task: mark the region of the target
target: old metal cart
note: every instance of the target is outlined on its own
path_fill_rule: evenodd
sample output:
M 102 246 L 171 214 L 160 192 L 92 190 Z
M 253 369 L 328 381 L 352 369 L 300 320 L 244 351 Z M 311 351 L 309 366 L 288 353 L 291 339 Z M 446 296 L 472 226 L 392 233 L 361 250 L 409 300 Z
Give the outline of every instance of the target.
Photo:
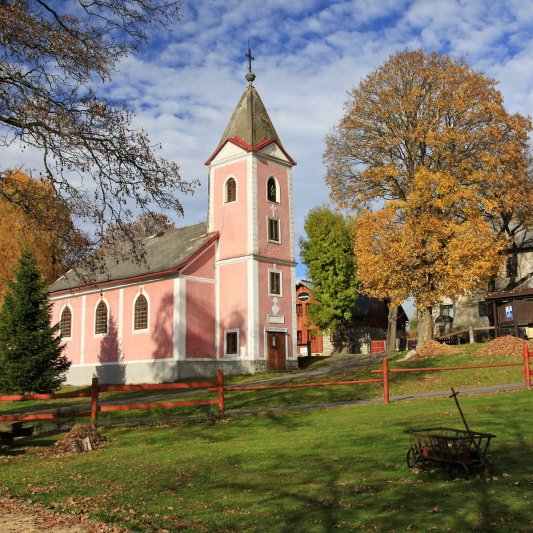
M 496 436 L 492 434 L 469 431 L 444 427 L 434 427 L 425 429 L 405 429 L 406 433 L 410 434 L 410 447 L 407 453 L 407 466 L 411 469 L 417 467 L 423 469 L 429 463 L 440 463 L 446 465 L 451 478 L 461 477 L 468 478 L 473 470 L 480 470 L 485 476 L 492 473 L 493 465 L 489 454 L 491 439 Z
M 486 476 L 492 474 L 493 464 L 489 453 L 491 440 L 495 435 L 488 433 L 475 432 L 470 430 L 458 401 L 458 393 L 452 387 L 451 392 L 456 404 L 466 429 L 464 430 L 445 427 L 435 427 L 423 429 L 408 429 L 404 431 L 410 435 L 410 447 L 406 456 L 407 466 L 411 469 L 417 467 L 424 469 L 427 463 L 439 463 L 447 466 L 449 475 L 452 479 L 457 477 L 468 478 L 472 470 L 480 470 Z

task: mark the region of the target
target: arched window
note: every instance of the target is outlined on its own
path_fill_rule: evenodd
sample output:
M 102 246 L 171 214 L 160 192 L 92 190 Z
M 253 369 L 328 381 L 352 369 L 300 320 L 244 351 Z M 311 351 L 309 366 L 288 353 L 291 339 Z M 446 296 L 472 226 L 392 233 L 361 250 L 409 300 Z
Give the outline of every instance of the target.
M 277 187 L 277 185 L 276 181 L 274 177 L 270 177 L 267 181 L 267 200 L 271 202 L 279 202 Z
M 137 298 L 135 302 L 134 311 L 134 330 L 140 330 L 148 328 L 148 303 L 146 297 L 141 293 Z
M 233 178 L 229 178 L 226 183 L 226 203 L 232 202 L 236 201 L 237 188 L 235 179 Z
M 61 337 L 66 338 L 71 337 L 72 333 L 72 313 L 69 307 L 65 307 L 61 313 L 60 324 L 60 329 Z
M 96 309 L 95 316 L 95 334 L 107 334 L 107 305 L 102 299 L 98 304 Z

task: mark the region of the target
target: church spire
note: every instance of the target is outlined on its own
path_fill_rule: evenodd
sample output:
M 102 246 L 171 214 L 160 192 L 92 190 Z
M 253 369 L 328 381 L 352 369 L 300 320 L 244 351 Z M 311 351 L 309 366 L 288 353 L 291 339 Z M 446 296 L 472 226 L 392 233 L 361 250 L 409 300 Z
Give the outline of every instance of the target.
M 209 164 L 226 143 L 230 141 L 248 151 L 258 150 L 274 141 L 281 149 L 285 153 L 277 133 L 266 109 L 256 89 L 252 83 L 256 77 L 252 69 L 252 62 L 254 58 L 249 47 L 246 56 L 248 60 L 248 70 L 245 76 L 248 84 L 237 105 L 220 140 L 217 149 L 205 164 Z M 286 154 L 291 164 L 296 163 Z

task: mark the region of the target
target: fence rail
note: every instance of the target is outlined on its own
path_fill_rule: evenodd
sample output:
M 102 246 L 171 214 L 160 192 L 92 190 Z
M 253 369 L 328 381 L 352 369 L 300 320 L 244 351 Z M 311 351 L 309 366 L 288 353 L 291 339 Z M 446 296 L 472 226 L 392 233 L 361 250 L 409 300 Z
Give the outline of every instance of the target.
M 97 378 L 92 378 L 91 392 L 45 394 L 5 395 L 0 397 L 0 402 L 10 402 L 36 400 L 54 400 L 68 398 L 91 398 L 90 410 L 79 411 L 19 414 L 11 415 L 0 415 L 0 422 L 29 421 L 54 420 L 59 418 L 82 417 L 90 417 L 92 424 L 96 427 L 98 412 L 123 411 L 140 409 L 169 408 L 192 406 L 217 405 L 219 412 L 219 417 L 224 418 L 224 381 L 223 372 L 219 370 L 216 380 L 184 383 L 147 384 L 129 385 L 100 385 Z M 125 392 L 140 391 L 173 390 L 196 390 L 200 392 L 203 388 L 206 392 L 217 392 L 217 398 L 196 400 L 163 402 L 150 402 L 128 403 L 108 405 L 102 405 L 99 399 L 100 392 L 125 391 Z
M 533 355 L 528 346 L 524 344 L 523 363 L 511 363 L 476 365 L 464 365 L 449 367 L 390 368 L 388 358 L 382 359 L 382 368 L 371 371 L 375 374 L 382 374 L 382 378 L 330 382 L 308 383 L 289 383 L 273 385 L 233 385 L 225 386 L 223 372 L 219 369 L 216 381 L 203 381 L 184 383 L 149 384 L 129 385 L 100 385 L 97 378 L 93 378 L 90 392 L 47 394 L 5 395 L 0 397 L 0 402 L 10 402 L 34 400 L 53 400 L 67 398 L 91 398 L 90 410 L 80 411 L 17 414 L 0 416 L 0 422 L 53 420 L 58 418 L 81 417 L 90 417 L 92 424 L 96 426 L 99 412 L 121 411 L 156 408 L 160 409 L 193 406 L 217 405 L 220 418 L 224 418 L 224 411 L 225 405 L 224 392 L 245 391 L 258 391 L 278 389 L 294 389 L 352 385 L 374 383 L 383 383 L 383 403 L 390 404 L 390 380 L 391 374 L 402 373 L 415 373 L 520 366 L 524 366 L 524 379 L 526 388 L 531 390 L 531 380 L 532 372 L 530 359 Z M 203 390 L 207 393 L 217 392 L 217 399 L 207 399 L 180 401 L 124 403 L 119 404 L 107 405 L 100 403 L 99 392 L 173 390 L 186 390 Z
M 486 364 L 484 365 L 465 365 L 449 367 L 430 367 L 408 368 L 389 368 L 387 357 L 383 359 L 383 365 L 382 369 L 371 370 L 374 374 L 383 374 L 384 390 L 384 403 L 390 403 L 389 390 L 389 386 L 390 374 L 397 373 L 414 373 L 440 371 L 449 371 L 469 369 L 494 368 L 499 367 L 510 367 L 517 366 L 524 367 L 524 376 L 525 386 L 529 391 L 531 388 L 531 379 L 532 373 L 530 363 L 530 359 L 532 355 L 527 344 L 525 344 L 522 355 L 523 362 L 519 363 Z

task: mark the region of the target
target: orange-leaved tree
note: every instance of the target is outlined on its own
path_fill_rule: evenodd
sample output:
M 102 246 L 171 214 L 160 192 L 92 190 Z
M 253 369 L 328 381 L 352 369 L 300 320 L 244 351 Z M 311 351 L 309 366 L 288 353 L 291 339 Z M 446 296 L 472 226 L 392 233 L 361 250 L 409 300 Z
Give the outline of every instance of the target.
M 501 253 L 506 243 L 505 239 L 497 239 L 486 220 L 477 210 L 477 199 L 472 190 L 464 192 L 454 178 L 444 173 L 432 173 L 425 169 L 416 173 L 409 201 L 389 201 L 384 208 L 376 211 L 365 210 L 358 215 L 355 250 L 360 281 L 370 295 L 378 297 L 388 297 L 396 304 L 411 296 L 415 298 L 418 307 L 427 313 L 431 313 L 431 308 L 447 297 L 455 299 L 485 285 L 496 272 L 501 262 Z M 418 328 L 421 343 L 432 336 L 432 322 L 427 315 Z
M 379 237 L 383 261 L 394 251 L 399 259 L 408 253 L 412 261 L 398 261 L 396 270 L 406 269 L 391 277 L 384 269 L 371 275 L 364 270 L 373 266 L 366 262 L 357 266 L 360 278 L 368 292 L 380 288 L 394 299 L 400 294 L 414 296 L 416 305 L 424 310 L 422 320 L 431 322 L 431 307 L 443 296 L 454 297 L 485 283 L 487 272 L 494 271 L 494 251 L 501 251 L 501 237 L 512 237 L 506 229 L 506 221 L 521 218 L 528 224 L 525 206 L 531 197 L 527 174 L 528 135 L 531 130 L 530 119 L 517 115 L 511 115 L 504 108 L 501 94 L 495 88 L 496 83 L 470 68 L 466 63 L 434 53 L 428 55 L 420 51 L 405 51 L 392 56 L 351 91 L 342 119 L 326 140 L 324 158 L 327 168 L 326 181 L 331 189 L 331 198 L 339 205 L 360 212 L 367 210 L 358 224 L 361 236 L 373 225 L 379 225 L 385 234 Z M 419 342 L 423 342 L 431 329 L 430 325 L 419 329 Z M 448 258 L 444 261 L 431 260 L 436 248 Z M 454 261 L 468 273 L 456 279 Z M 440 180 L 444 180 L 448 192 L 437 191 Z M 423 268 L 414 268 L 419 258 L 427 265 Z M 450 210 L 452 197 L 458 206 Z M 426 199 L 426 204 L 420 203 L 420 194 Z M 453 184 L 453 195 L 448 185 Z
M 24 249 L 31 250 L 39 265 L 40 270 L 46 282 L 51 282 L 65 272 L 80 256 L 86 244 L 84 237 L 73 225 L 68 208 L 48 183 L 35 180 L 20 170 L 4 172 L 3 189 L 9 193 L 9 200 L 0 195 L 0 302 L 4 293 L 7 279 L 11 278 L 17 261 Z M 31 205 L 31 212 L 28 212 L 26 198 L 32 198 Z

